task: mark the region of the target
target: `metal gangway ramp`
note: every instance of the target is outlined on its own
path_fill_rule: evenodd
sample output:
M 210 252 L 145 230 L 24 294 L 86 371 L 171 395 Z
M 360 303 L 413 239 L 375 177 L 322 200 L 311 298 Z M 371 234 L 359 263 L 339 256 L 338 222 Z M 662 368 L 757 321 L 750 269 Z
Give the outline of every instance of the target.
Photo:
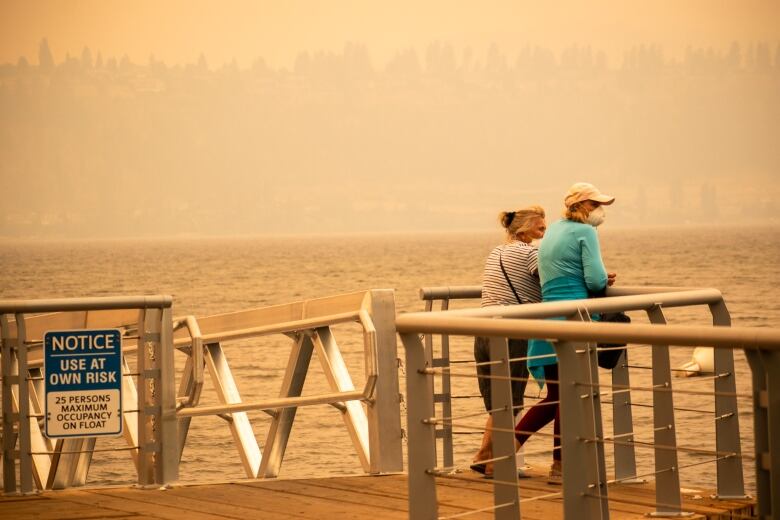
M 42 433 L 43 397 L 42 338 L 46 330 L 119 327 L 123 335 L 122 420 L 126 447 L 106 449 L 128 451 L 137 472 L 136 485 L 155 487 L 168 485 L 179 480 L 179 463 L 188 438 L 192 417 L 216 414 L 226 422 L 248 479 L 278 477 L 298 406 L 329 405 L 341 414 L 364 473 L 376 474 L 402 471 L 400 402 L 398 386 L 394 295 L 392 290 L 371 290 L 197 318 L 193 316 L 172 317 L 172 299 L 167 296 L 92 298 L 0 302 L 0 315 L 2 327 L 3 485 L 6 494 L 28 494 L 40 490 L 84 486 L 92 457 L 101 452 L 94 437 L 50 440 Z M 282 334 L 290 338 L 291 350 L 278 394 L 256 402 L 244 402 L 224 349 L 226 343 L 271 335 Z M 362 331 L 365 386 L 356 390 L 331 326 L 350 323 L 357 325 Z M 330 387 L 331 393 L 301 396 L 302 390 L 315 352 Z M 262 452 L 247 412 L 261 410 L 272 416 Z M 218 405 L 200 405 L 206 376 L 211 377 Z M 186 354 L 178 389 L 175 384 L 174 349 Z M 133 373 L 127 356 L 136 356 L 136 369 Z

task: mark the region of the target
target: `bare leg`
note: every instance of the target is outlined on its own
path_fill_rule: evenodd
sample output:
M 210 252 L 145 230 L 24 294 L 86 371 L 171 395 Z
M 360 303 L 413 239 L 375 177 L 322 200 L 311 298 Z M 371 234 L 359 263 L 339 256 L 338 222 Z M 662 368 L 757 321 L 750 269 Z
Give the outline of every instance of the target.
M 482 439 L 482 443 L 478 451 L 475 455 L 473 459 L 474 462 L 493 458 L 492 445 L 492 427 L 493 423 L 491 414 L 489 414 L 486 422 L 485 429 Z M 486 463 L 485 472 L 487 475 L 492 474 L 492 462 L 490 463 Z
M 473 458 L 473 462 L 490 459 L 494 457 L 492 447 L 492 425 L 493 427 L 492 415 L 488 414 L 488 418 L 486 422 L 485 429 L 482 439 L 482 443 L 478 451 Z M 492 475 L 493 469 L 493 462 L 485 463 L 485 475 Z M 515 438 L 515 452 L 521 448 L 521 444 Z

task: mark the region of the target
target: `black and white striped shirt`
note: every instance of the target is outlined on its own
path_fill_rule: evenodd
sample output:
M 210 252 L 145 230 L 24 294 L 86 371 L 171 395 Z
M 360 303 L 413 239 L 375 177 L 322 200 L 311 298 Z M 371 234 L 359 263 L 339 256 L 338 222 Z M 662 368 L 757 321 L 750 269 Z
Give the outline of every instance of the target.
M 521 299 L 521 303 L 536 303 L 541 301 L 541 291 L 538 273 L 537 248 L 520 241 L 516 241 L 508 244 L 500 245 L 493 249 L 487 258 L 483 275 L 482 294 L 481 306 L 496 305 L 508 305 L 517 304 L 518 302 L 501 269 L 499 258 L 502 259 L 504 268 L 514 287 Z

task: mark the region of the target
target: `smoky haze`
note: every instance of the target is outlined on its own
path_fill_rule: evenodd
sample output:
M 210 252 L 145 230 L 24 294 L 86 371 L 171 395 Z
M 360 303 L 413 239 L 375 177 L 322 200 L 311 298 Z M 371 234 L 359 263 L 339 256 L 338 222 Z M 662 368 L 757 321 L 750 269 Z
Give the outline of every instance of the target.
M 65 51 L 51 35 L 40 34 L 35 55 L 17 57 L 0 67 L 0 161 L 3 201 L 0 210 L 0 236 L 68 238 L 480 229 L 495 228 L 497 212 L 541 203 L 552 218 L 560 212 L 563 193 L 572 182 L 589 181 L 619 198 L 607 216 L 614 225 L 780 222 L 774 209 L 780 193 L 780 39 L 729 39 L 727 30 L 718 45 L 674 44 L 674 53 L 660 41 L 633 41 L 618 49 L 591 43 L 506 45 L 499 43 L 472 46 L 456 40 L 404 41 L 401 34 L 392 51 L 384 41 L 380 60 L 369 43 L 344 42 L 337 48 L 299 49 L 288 64 L 276 64 L 259 53 L 251 60 L 210 63 L 207 51 L 192 60 L 176 62 L 103 53 L 96 45 Z

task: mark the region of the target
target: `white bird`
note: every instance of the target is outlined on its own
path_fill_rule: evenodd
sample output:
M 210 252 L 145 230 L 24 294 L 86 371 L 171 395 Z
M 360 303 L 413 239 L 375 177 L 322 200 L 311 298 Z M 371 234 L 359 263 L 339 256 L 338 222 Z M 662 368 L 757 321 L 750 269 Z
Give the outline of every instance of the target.
M 686 372 L 679 373 L 686 377 L 698 376 L 707 373 L 714 373 L 714 350 L 710 347 L 696 347 L 693 352 L 692 359 L 688 362 L 679 367 L 679 370 L 683 370 Z

